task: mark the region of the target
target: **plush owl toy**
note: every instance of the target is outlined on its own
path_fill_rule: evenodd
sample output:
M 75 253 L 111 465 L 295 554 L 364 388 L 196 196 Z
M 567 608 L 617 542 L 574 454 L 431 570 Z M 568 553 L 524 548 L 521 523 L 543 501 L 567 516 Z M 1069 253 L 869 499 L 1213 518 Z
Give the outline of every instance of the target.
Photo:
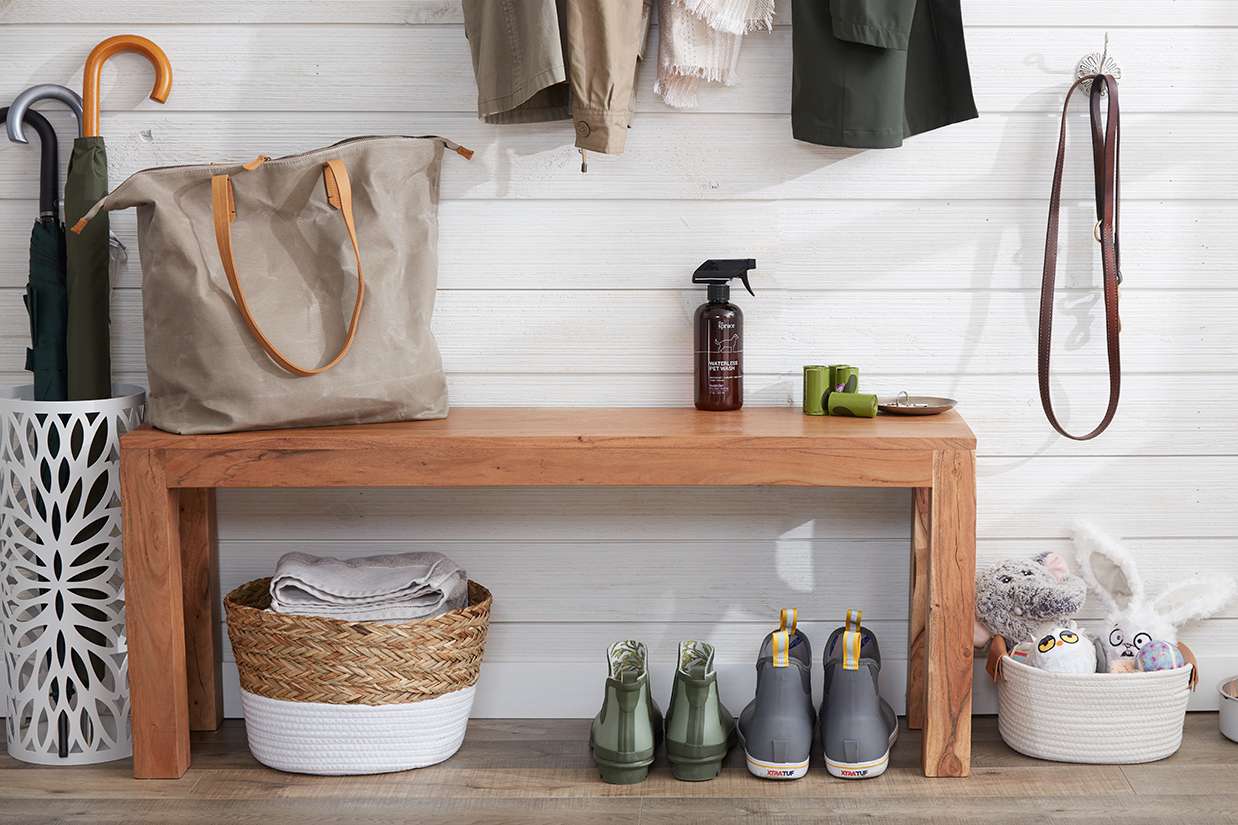
M 1048 671 L 1058 673 L 1083 673 L 1090 674 L 1096 672 L 1096 649 L 1091 641 L 1074 627 L 1059 626 L 1051 629 L 1033 644 L 1027 658 L 1027 664 Z

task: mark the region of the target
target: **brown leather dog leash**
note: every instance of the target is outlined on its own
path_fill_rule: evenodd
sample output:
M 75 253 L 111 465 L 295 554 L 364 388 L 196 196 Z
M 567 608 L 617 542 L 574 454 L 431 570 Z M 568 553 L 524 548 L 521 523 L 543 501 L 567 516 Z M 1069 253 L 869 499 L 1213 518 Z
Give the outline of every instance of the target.
M 1119 313 L 1119 286 L 1121 282 L 1119 243 L 1119 159 L 1120 123 L 1116 79 L 1109 75 L 1097 75 L 1078 79 L 1068 91 L 1064 105 L 1049 208 L 1039 320 L 1038 373 L 1041 403 L 1048 420 L 1057 432 L 1068 438 L 1079 441 L 1089 440 L 1101 434 L 1110 425 L 1118 407 L 1121 379 L 1119 340 L 1121 325 Z M 1050 369 L 1054 294 L 1058 252 L 1060 206 L 1069 104 L 1075 90 L 1088 79 L 1092 81 L 1090 101 L 1097 221 L 1092 232 L 1101 246 L 1109 378 L 1109 395 L 1108 406 L 1100 423 L 1087 435 L 1072 435 L 1061 426 L 1053 409 L 1050 391 Z M 1107 90 L 1108 102 L 1107 122 L 1102 123 L 1102 89 Z

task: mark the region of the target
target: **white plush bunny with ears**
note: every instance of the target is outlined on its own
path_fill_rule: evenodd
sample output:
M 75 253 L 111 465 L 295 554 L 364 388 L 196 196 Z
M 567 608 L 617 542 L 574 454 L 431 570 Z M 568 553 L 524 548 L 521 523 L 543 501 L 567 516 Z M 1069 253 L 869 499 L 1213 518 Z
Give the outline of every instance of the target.
M 1083 578 L 1105 607 L 1107 628 L 1100 640 L 1110 661 L 1135 656 L 1145 643 L 1157 639 L 1177 644 L 1179 629 L 1183 624 L 1208 617 L 1220 611 L 1238 592 L 1238 584 L 1232 576 L 1217 575 L 1190 578 L 1168 586 L 1154 598 L 1149 598 L 1142 579 L 1129 552 L 1113 537 L 1086 523 L 1079 523 L 1073 532 L 1076 557 Z M 1180 645 L 1185 656 L 1190 652 L 1184 645 Z

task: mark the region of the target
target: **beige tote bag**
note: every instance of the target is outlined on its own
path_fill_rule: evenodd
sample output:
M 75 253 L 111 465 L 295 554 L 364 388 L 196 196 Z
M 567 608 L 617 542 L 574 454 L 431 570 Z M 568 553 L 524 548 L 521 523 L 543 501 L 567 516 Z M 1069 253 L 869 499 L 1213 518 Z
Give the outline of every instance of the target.
M 99 211 L 137 207 L 143 282 L 145 344 L 149 383 L 148 418 L 156 427 L 178 433 L 211 433 L 242 430 L 443 418 L 448 410 L 445 379 L 430 325 L 437 279 L 437 203 L 444 146 L 469 157 L 471 152 L 441 138 L 361 137 L 299 155 L 232 166 L 207 165 L 154 168 L 133 175 L 94 207 L 76 230 Z

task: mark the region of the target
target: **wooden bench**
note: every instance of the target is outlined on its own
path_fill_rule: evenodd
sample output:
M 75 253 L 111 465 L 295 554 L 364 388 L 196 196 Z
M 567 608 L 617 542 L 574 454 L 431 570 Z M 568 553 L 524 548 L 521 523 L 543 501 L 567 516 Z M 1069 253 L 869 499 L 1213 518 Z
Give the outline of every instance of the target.
M 907 714 L 910 727 L 923 729 L 922 767 L 928 776 L 966 776 L 970 766 L 975 547 L 975 437 L 958 413 L 922 418 L 845 419 L 807 416 L 788 408 L 751 408 L 732 413 L 703 413 L 688 409 L 539 409 L 463 408 L 438 421 L 180 437 L 145 427 L 122 437 L 121 460 L 127 616 L 135 777 L 175 778 L 190 766 L 190 730 L 215 730 L 222 720 L 221 647 L 214 500 L 215 488 L 585 486 L 729 486 L 892 487 L 913 489 Z M 497 599 L 503 599 L 502 582 L 491 582 Z

